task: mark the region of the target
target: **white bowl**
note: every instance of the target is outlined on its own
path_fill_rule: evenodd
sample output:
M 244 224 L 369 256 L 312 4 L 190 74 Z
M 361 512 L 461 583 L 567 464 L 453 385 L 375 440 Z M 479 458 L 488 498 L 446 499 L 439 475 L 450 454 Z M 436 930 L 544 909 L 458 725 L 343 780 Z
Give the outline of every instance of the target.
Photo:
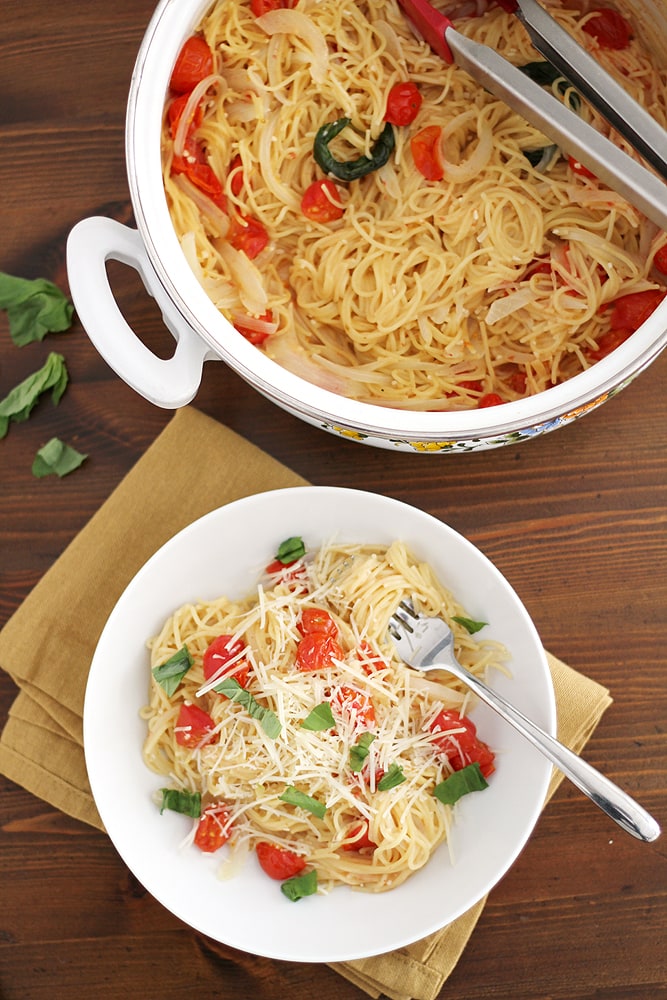
M 214 939 L 241 950 L 278 959 L 313 962 L 343 961 L 386 952 L 427 936 L 460 916 L 497 884 L 523 848 L 539 816 L 551 774 L 551 764 L 485 705 L 478 706 L 471 714 L 497 755 L 497 769 L 483 795 L 469 795 L 457 804 L 457 818 L 451 838 L 452 861 L 446 844 L 438 848 L 426 866 L 397 888 L 380 894 L 337 888 L 329 894 L 290 903 L 250 858 L 237 876 L 224 882 L 215 877 L 219 861 L 192 848 L 178 850 L 185 831 L 183 816 L 158 810 L 151 798 L 161 780 L 142 763 L 145 724 L 137 714 L 149 697 L 149 664 L 146 642 L 180 604 L 226 595 L 239 598 L 251 592 L 260 572 L 284 538 L 300 534 L 310 552 L 331 538 L 387 544 L 401 538 L 418 558 L 427 561 L 472 615 L 490 622 L 484 634 L 503 642 L 510 650 L 512 678 L 493 676 L 490 683 L 549 732 L 555 733 L 556 713 L 550 673 L 538 635 L 522 603 L 502 575 L 471 543 L 435 518 L 398 501 L 362 491 L 323 487 L 298 487 L 251 496 L 211 512 L 177 534 L 146 563 L 122 594 L 102 633 L 91 666 L 84 707 L 84 740 L 87 768 L 97 807 L 111 840 L 129 868 L 150 893 L 181 920 Z
M 600 362 L 567 381 L 544 392 L 499 406 L 460 412 L 415 412 L 369 404 L 333 393 L 290 373 L 245 340 L 214 306 L 186 262 L 170 218 L 162 180 L 160 152 L 161 122 L 171 69 L 184 39 L 192 32 L 210 5 L 210 0 L 161 0 L 148 26 L 138 54 L 130 89 L 126 125 L 126 162 L 137 231 L 97 216 L 81 221 L 68 239 L 68 273 L 72 296 L 83 326 L 103 358 L 132 387 L 155 404 L 174 409 L 190 401 L 198 392 L 204 360 L 221 359 L 268 399 L 304 420 L 337 435 L 394 450 L 455 454 L 523 441 L 566 424 L 591 411 L 621 390 L 657 357 L 667 343 L 667 298 L 628 340 Z M 134 265 L 160 306 L 165 322 L 178 342 L 174 356 L 166 361 L 153 355 L 128 326 L 113 297 L 104 266 L 110 257 Z M 659 0 L 635 0 L 638 25 L 663 62 L 667 35 L 667 12 Z

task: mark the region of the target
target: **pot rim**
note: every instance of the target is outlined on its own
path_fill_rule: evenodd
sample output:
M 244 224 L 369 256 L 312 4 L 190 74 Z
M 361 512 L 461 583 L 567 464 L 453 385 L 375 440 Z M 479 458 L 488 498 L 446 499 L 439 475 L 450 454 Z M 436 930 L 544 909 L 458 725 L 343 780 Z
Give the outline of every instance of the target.
M 384 438 L 404 437 L 425 441 L 461 440 L 504 436 L 572 416 L 602 402 L 648 366 L 667 344 L 667 297 L 630 339 L 589 369 L 541 393 L 491 408 L 461 411 L 415 411 L 358 401 L 315 385 L 283 368 L 247 341 L 217 309 L 188 265 L 172 224 L 162 182 L 160 147 L 161 124 L 170 73 L 184 39 L 194 30 L 213 0 L 161 0 L 154 12 L 140 45 L 131 81 L 126 114 L 126 167 L 136 222 L 158 281 L 184 320 L 229 367 L 269 398 L 295 413 Z

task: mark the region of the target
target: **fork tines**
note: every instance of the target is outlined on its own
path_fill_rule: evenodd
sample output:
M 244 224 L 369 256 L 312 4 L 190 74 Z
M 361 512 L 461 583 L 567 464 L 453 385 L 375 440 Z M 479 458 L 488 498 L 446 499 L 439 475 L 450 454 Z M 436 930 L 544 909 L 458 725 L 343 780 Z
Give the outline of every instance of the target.
M 414 629 L 410 621 L 417 621 L 419 616 L 416 612 L 412 603 L 409 599 L 404 599 L 399 604 L 397 609 L 392 616 L 389 622 L 388 629 L 389 633 L 394 639 L 399 640 L 402 638 L 402 630 L 412 633 Z

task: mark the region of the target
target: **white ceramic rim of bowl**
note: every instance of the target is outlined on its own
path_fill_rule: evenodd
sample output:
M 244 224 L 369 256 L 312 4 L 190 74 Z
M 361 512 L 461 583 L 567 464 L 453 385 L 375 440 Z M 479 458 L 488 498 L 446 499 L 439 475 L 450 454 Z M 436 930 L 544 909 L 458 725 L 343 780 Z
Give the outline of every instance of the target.
M 189 827 L 184 817 L 169 812 L 161 816 L 151 796 L 165 782 L 142 764 L 141 750 L 146 728 L 138 713 L 148 696 L 148 656 L 145 643 L 175 608 L 188 601 L 250 593 L 262 567 L 282 538 L 301 533 L 311 550 L 329 538 L 328 526 L 333 524 L 343 540 L 389 543 L 399 536 L 448 583 L 448 577 L 472 614 L 492 606 L 487 637 L 503 640 L 512 648 L 514 680 L 495 673 L 491 683 L 552 734 L 556 728 L 556 708 L 550 672 L 539 637 L 521 601 L 496 567 L 469 541 L 433 516 L 392 498 L 347 488 L 306 486 L 266 492 L 233 502 L 198 519 L 167 541 L 130 582 L 108 619 L 93 657 L 84 705 L 84 744 L 90 784 L 102 821 L 120 856 L 146 889 L 180 920 L 229 946 L 271 958 L 311 962 L 343 961 L 386 952 L 428 935 L 453 920 L 486 895 L 510 867 L 530 836 L 542 808 L 552 770 L 549 762 L 484 704 L 476 706 L 472 715 L 497 752 L 497 770 L 484 794 L 461 799 L 450 841 L 458 863 L 451 865 L 447 845 L 442 845 L 427 865 L 394 891 L 378 894 L 336 888 L 330 895 L 289 903 L 250 857 L 239 876 L 223 883 L 216 879 L 217 860 L 194 849 L 177 849 Z M 245 567 L 231 594 L 224 576 L 236 560 Z M 253 524 L 252 539 L 247 536 L 247 523 Z
M 667 344 L 667 298 L 629 340 L 585 372 L 541 394 L 491 408 L 458 412 L 415 412 L 365 403 L 322 389 L 289 372 L 247 342 L 218 311 L 187 265 L 171 222 L 162 183 L 160 157 L 160 127 L 171 68 L 184 38 L 196 27 L 205 11 L 211 6 L 210 0 L 163 0 L 156 9 L 140 46 L 130 89 L 126 127 L 126 150 L 128 177 L 137 223 L 158 280 L 185 321 L 209 346 L 213 352 L 267 397 L 310 420 L 314 419 L 388 439 L 436 442 L 495 438 L 543 425 L 600 401 L 647 366 Z

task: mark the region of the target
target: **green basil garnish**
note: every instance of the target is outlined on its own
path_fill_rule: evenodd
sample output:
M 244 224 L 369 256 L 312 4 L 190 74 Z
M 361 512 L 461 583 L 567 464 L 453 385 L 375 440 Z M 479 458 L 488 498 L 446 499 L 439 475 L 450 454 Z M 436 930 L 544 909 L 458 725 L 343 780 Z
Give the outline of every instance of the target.
M 318 879 L 316 870 L 313 870 L 303 875 L 293 877 L 285 881 L 281 885 L 281 890 L 286 897 L 291 901 L 297 901 L 307 896 L 315 894 L 317 891 Z
M 316 133 L 313 150 L 314 158 L 325 174 L 332 175 L 345 182 L 350 182 L 366 175 L 383 166 L 388 160 L 395 147 L 395 138 L 392 125 L 387 122 L 374 145 L 370 157 L 362 156 L 350 161 L 337 161 L 329 149 L 329 143 L 350 124 L 351 119 L 344 117 L 320 127 Z
M 162 687 L 168 697 L 172 696 L 183 678 L 191 667 L 194 661 L 186 645 L 184 645 L 166 661 L 152 670 L 152 674 L 157 683 Z
M 29 343 L 43 339 L 48 333 L 66 331 L 71 326 L 74 308 L 60 289 L 53 283 L 44 278 L 26 279 L 0 272 L 0 309 L 6 310 L 9 323 L 10 336 L 17 346 L 24 346 Z
M 452 620 L 463 626 L 467 630 L 469 634 L 474 634 L 483 628 L 489 623 L 481 621 L 477 621 L 463 616 L 453 616 Z
M 384 791 L 389 790 L 399 785 L 404 782 L 406 778 L 401 767 L 395 763 L 392 763 L 389 768 L 380 781 L 377 786 L 378 791 Z
M 289 564 L 304 556 L 306 550 L 302 538 L 298 536 L 294 536 L 287 539 L 280 544 L 275 558 L 283 564 Z
M 300 791 L 293 786 L 287 786 L 281 795 L 279 796 L 280 800 L 292 805 L 302 808 L 310 812 L 318 818 L 323 818 L 326 812 L 326 806 L 318 800 Z
M 201 794 L 197 792 L 190 793 L 190 792 L 173 789 L 161 788 L 162 802 L 160 812 L 161 814 L 167 809 L 189 816 L 193 818 L 198 818 L 201 814 Z
M 55 437 L 37 451 L 32 467 L 32 472 L 35 477 L 40 478 L 53 474 L 62 477 L 77 469 L 88 457 Z
M 0 439 L 5 437 L 9 428 L 10 421 L 19 422 L 26 421 L 39 400 L 40 395 L 50 389 L 52 393 L 52 403 L 58 405 L 68 383 L 68 374 L 63 355 L 51 352 L 42 368 L 30 375 L 15 387 L 0 403 Z
M 259 721 L 262 728 L 267 736 L 274 739 L 280 734 L 282 727 L 279 719 L 273 711 L 259 704 L 251 693 L 242 688 L 238 681 L 232 677 L 227 677 L 212 690 L 224 694 L 231 700 L 239 703 L 246 709 L 251 717 Z
M 470 792 L 482 790 L 489 786 L 482 773 L 478 762 L 474 762 L 449 776 L 435 787 L 433 793 L 436 798 L 444 804 L 451 805 Z
M 310 731 L 323 731 L 334 727 L 335 723 L 329 702 L 323 702 L 316 706 L 303 721 L 300 727 Z
M 359 772 L 362 770 L 367 757 L 368 757 L 370 745 L 376 738 L 375 734 L 368 732 L 364 732 L 359 738 L 356 744 L 350 748 L 349 757 L 349 763 L 350 767 L 353 772 Z

